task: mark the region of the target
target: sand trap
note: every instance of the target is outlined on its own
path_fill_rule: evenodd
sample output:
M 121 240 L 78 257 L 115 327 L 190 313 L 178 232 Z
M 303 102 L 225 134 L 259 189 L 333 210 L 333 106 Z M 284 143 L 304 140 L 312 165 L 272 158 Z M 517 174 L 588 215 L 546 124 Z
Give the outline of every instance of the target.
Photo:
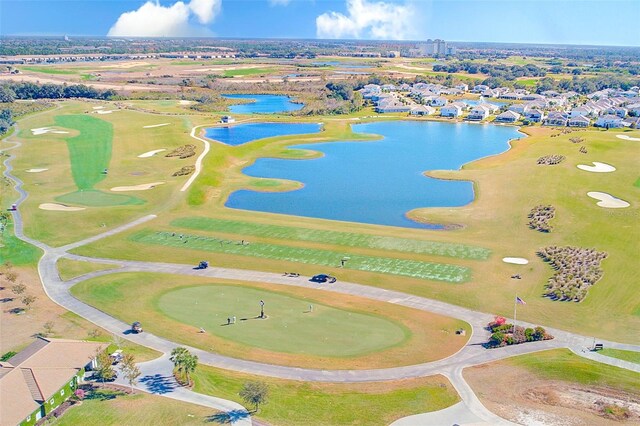
M 134 191 L 140 191 L 152 189 L 159 185 L 166 183 L 164 182 L 152 182 L 154 183 L 143 184 L 132 186 L 124 186 L 111 188 L 111 191 L 117 192 Z
M 143 128 L 147 129 L 149 128 L 153 128 L 165 126 L 172 124 L 170 123 L 163 123 L 159 124 L 143 126 Z
M 27 169 L 26 172 L 31 173 L 38 173 L 43 172 L 49 170 L 46 168 L 34 168 L 30 169 Z
M 194 103 L 194 101 L 185 100 L 181 100 L 177 103 L 179 103 L 179 105 L 189 105 Z
M 625 140 L 634 141 L 640 141 L 640 138 L 631 137 L 626 135 L 616 135 L 617 138 Z
M 92 109 L 96 110 L 100 109 L 104 109 L 104 106 L 97 106 L 92 108 Z
M 138 158 L 146 158 L 154 156 L 157 153 L 164 151 L 166 151 L 166 149 L 157 149 L 155 150 L 149 151 L 142 154 L 138 155 Z
M 110 114 L 118 110 L 96 110 L 95 112 L 99 114 Z
M 597 204 L 598 206 L 606 208 L 625 208 L 630 206 L 630 203 L 621 199 L 619 199 L 607 193 L 591 191 L 586 194 L 590 197 L 599 200 Z
M 49 133 L 62 134 L 66 134 L 70 133 L 66 131 L 56 130 L 51 127 L 45 127 L 41 128 L 35 128 L 31 129 L 32 135 L 40 135 Z
M 512 264 L 525 265 L 529 263 L 529 261 L 528 260 L 524 258 L 514 257 L 506 257 L 502 259 L 504 261 L 503 262 Z
M 39 208 L 43 210 L 56 211 L 78 211 L 85 210 L 85 208 L 83 207 L 77 207 L 69 206 L 61 204 L 53 203 L 44 203 L 39 205 Z
M 591 172 L 602 173 L 606 173 L 615 171 L 616 169 L 615 167 L 605 163 L 596 162 L 592 162 L 593 166 L 587 165 L 583 165 L 581 164 L 576 167 L 580 169 Z

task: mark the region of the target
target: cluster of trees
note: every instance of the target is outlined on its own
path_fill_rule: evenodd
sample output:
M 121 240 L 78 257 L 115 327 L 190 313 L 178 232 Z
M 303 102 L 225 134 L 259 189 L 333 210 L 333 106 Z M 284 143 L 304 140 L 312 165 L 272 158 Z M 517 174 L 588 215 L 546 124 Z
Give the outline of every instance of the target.
M 8 132 L 11 127 L 14 123 L 12 109 L 0 109 L 0 136 Z
M 533 328 L 517 326 L 507 323 L 505 318 L 497 316 L 495 320 L 489 323 L 488 327 L 492 334 L 488 343 L 488 346 L 493 348 L 535 341 L 549 340 L 554 338 L 552 335 L 548 334 L 544 328 L 540 326 Z
M 572 79 L 563 79 L 559 81 L 549 77 L 545 77 L 537 81 L 535 90 L 537 94 L 549 90 L 553 90 L 565 92 L 568 91 L 574 91 L 580 94 L 587 94 L 592 92 L 609 88 L 627 90 L 632 87 L 640 85 L 640 78 L 635 77 L 631 78 L 623 76 L 609 75 L 601 75 L 593 77 L 579 77 L 575 74 Z
M 456 73 L 462 71 L 472 74 L 476 74 L 481 73 L 496 78 L 501 78 L 505 80 L 514 80 L 520 77 L 542 77 L 546 75 L 546 70 L 533 64 L 522 65 L 507 65 L 499 64 L 479 63 L 467 61 L 461 62 L 453 62 L 445 64 L 435 64 L 432 71 L 441 72 Z
M 5 98 L 4 102 L 13 102 L 14 99 L 26 100 L 41 99 L 54 99 L 81 98 L 109 100 L 118 94 L 112 89 L 104 90 L 99 90 L 82 84 L 66 85 L 67 84 L 60 85 L 48 83 L 43 84 L 39 84 L 28 82 L 14 82 L 10 81 L 4 85 L 0 93 Z
M 22 307 L 17 307 L 11 310 L 11 312 L 20 313 L 31 308 L 37 297 L 27 292 L 27 286 L 22 282 L 18 282 L 19 277 L 17 272 L 14 271 L 13 266 L 10 262 L 5 262 L 0 269 L 0 276 L 2 280 L 0 283 L 0 290 L 5 290 L 9 285 L 9 288 L 14 297 L 4 299 L 6 302 L 18 299 L 22 305 Z M 3 218 L 4 216 L 6 213 L 3 213 Z
M 539 165 L 555 165 L 559 164 L 565 160 L 566 158 L 565 156 L 557 154 L 551 154 L 553 155 L 549 155 L 543 156 L 538 158 L 537 163 Z
M 529 220 L 529 228 L 541 232 L 547 233 L 551 232 L 552 228 L 549 221 L 554 218 L 555 214 L 555 208 L 551 205 L 538 205 L 533 208 L 530 212 L 528 216 Z
M 103 382 L 113 381 L 117 377 L 117 373 L 113 366 L 113 359 L 106 350 L 96 352 L 97 367 L 93 375 L 99 380 Z M 119 360 L 118 369 L 122 375 L 123 378 L 129 383 L 131 391 L 133 390 L 133 386 L 137 383 L 137 379 L 142 374 L 136 364 L 135 356 L 130 353 L 124 353 L 121 360 Z
M 600 267 L 601 261 L 607 257 L 607 253 L 592 249 L 569 246 L 560 247 L 556 246 L 549 246 L 539 250 L 537 254 L 555 270 L 555 274 L 549 279 L 545 289 L 545 295 L 553 300 L 570 301 L 580 302 L 586 297 L 589 287 L 595 284 L 603 275 L 603 271 Z
M 185 385 L 191 385 L 191 375 L 195 370 L 198 364 L 198 356 L 191 354 L 185 347 L 177 347 L 172 350 L 170 359 L 174 364 L 174 375 L 179 383 Z

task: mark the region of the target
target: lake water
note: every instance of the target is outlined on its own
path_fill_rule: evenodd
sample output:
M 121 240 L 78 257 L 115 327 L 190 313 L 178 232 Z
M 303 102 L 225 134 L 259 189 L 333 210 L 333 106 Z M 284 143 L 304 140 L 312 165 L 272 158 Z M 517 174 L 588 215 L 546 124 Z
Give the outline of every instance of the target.
M 226 94 L 222 97 L 230 99 L 250 99 L 255 100 L 255 102 L 235 105 L 231 105 L 229 109 L 231 113 L 242 114 L 263 114 L 278 113 L 296 111 L 302 109 L 305 105 L 291 102 L 290 97 L 281 95 L 264 95 L 242 94 Z
M 277 136 L 316 133 L 321 130 L 321 124 L 311 123 L 249 123 L 245 124 L 240 124 L 222 127 L 209 128 L 205 129 L 205 137 L 230 145 L 235 146 L 259 139 Z
M 472 183 L 465 181 L 448 181 L 425 177 L 422 173 L 427 170 L 458 169 L 464 164 L 483 157 L 504 152 L 509 148 L 508 140 L 524 136 L 513 127 L 457 123 L 417 122 L 400 121 L 352 125 L 354 132 L 383 135 L 383 140 L 364 142 L 339 142 L 299 145 L 295 147 L 319 151 L 325 155 L 321 158 L 309 160 L 260 159 L 244 170 L 245 174 L 256 177 L 289 179 L 305 183 L 302 189 L 288 192 L 270 193 L 242 190 L 232 193 L 227 202 L 226 207 L 344 221 L 417 228 L 443 228 L 438 225 L 425 225 L 410 220 L 405 216 L 408 211 L 421 207 L 458 207 L 470 203 L 474 197 Z

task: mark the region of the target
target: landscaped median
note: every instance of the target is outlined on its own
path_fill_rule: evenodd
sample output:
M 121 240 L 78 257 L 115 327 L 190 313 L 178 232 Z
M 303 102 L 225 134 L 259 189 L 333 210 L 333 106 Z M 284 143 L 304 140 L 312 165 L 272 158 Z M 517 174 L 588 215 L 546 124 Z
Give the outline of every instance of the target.
M 206 278 L 144 273 L 120 273 L 96 278 L 79 283 L 71 289 L 73 296 L 127 323 L 140 321 L 146 331 L 178 343 L 233 357 L 267 363 L 318 369 L 361 369 L 394 367 L 438 360 L 453 354 L 465 345 L 471 330 L 469 325 L 462 321 L 400 306 L 357 297 L 313 289 L 231 281 Z M 265 318 L 260 318 L 261 299 L 264 303 Z M 455 334 L 458 329 L 467 330 L 466 336 Z

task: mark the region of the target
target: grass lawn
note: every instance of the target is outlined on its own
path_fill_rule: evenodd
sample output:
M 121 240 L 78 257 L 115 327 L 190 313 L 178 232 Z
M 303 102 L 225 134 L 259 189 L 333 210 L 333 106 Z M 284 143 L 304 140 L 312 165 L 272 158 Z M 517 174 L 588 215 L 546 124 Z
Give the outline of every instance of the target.
M 116 266 L 111 265 L 92 263 L 90 262 L 78 261 L 65 258 L 58 259 L 57 266 L 61 279 L 66 281 L 91 272 L 111 269 Z
M 188 217 L 176 219 L 170 223 L 173 226 L 204 231 L 213 231 L 242 236 L 252 236 L 291 240 L 314 242 L 354 247 L 364 247 L 387 250 L 452 257 L 485 260 L 490 256 L 491 251 L 485 248 L 456 244 L 405 238 L 385 237 L 364 234 L 284 226 L 262 224 L 245 221 L 224 220 L 204 217 Z
M 345 252 L 287 246 L 267 243 L 254 242 L 246 244 L 221 238 L 190 234 L 182 234 L 165 232 L 141 231 L 131 236 L 131 241 L 147 244 L 163 245 L 175 248 L 203 250 L 208 252 L 232 254 L 270 259 L 285 260 L 290 262 L 305 263 L 328 266 L 338 266 L 345 255 Z M 351 254 L 343 269 L 356 270 L 406 276 L 455 283 L 462 283 L 468 280 L 470 272 L 468 268 L 455 265 L 425 262 L 405 259 L 398 259 Z
M 616 358 L 634 363 L 640 364 L 640 353 L 638 352 L 622 350 L 606 348 L 599 352 L 599 354 L 611 357 Z
M 39 249 L 15 237 L 13 230 L 13 225 L 10 223 L 0 234 L 0 264 L 4 264 L 6 262 L 10 262 L 17 266 L 32 264 L 36 263 L 41 255 L 41 253 Z
M 272 68 L 243 68 L 237 69 L 225 70 L 223 74 L 225 77 L 248 76 L 261 75 L 270 73 L 275 70 Z
M 317 368 L 377 368 L 418 363 L 442 358 L 459 350 L 468 338 L 454 334 L 457 328 L 471 329 L 464 322 L 403 307 L 320 290 L 253 283 L 253 284 L 194 277 L 180 277 L 164 274 L 124 273 L 100 277 L 82 282 L 74 286 L 71 291 L 74 296 L 128 323 L 140 320 L 146 330 L 174 341 L 234 357 L 272 363 Z M 260 312 L 260 299 L 265 301 L 266 320 L 256 319 Z M 237 316 L 237 324 L 226 326 L 227 318 Z M 199 333 L 200 327 L 204 327 L 207 333 Z M 309 304 L 313 305 L 313 312 L 309 312 Z
M 20 66 L 19 69 L 24 71 L 28 71 L 47 74 L 56 75 L 73 75 L 78 73 L 77 71 L 66 69 L 53 68 L 48 66 Z
M 381 383 L 351 384 L 333 384 L 307 383 L 266 378 L 262 379 L 269 386 L 268 403 L 260 407 L 260 411 L 254 416 L 271 424 L 281 426 L 294 426 L 303 425 L 314 426 L 337 425 L 383 426 L 405 416 L 444 409 L 459 401 L 459 397 L 446 378 L 438 375 L 424 378 Z M 255 377 L 199 365 L 194 375 L 195 383 L 195 391 L 218 396 L 243 403 L 238 394 L 244 382 L 255 380 Z
M 50 424 L 58 426 L 73 425 L 111 425 L 115 426 L 124 425 L 194 425 L 210 424 L 206 419 L 216 411 L 202 406 L 174 400 L 160 396 L 140 393 L 130 395 L 123 392 L 104 389 L 93 392 L 88 399 L 83 400 L 81 404 L 68 409 L 62 416 Z

